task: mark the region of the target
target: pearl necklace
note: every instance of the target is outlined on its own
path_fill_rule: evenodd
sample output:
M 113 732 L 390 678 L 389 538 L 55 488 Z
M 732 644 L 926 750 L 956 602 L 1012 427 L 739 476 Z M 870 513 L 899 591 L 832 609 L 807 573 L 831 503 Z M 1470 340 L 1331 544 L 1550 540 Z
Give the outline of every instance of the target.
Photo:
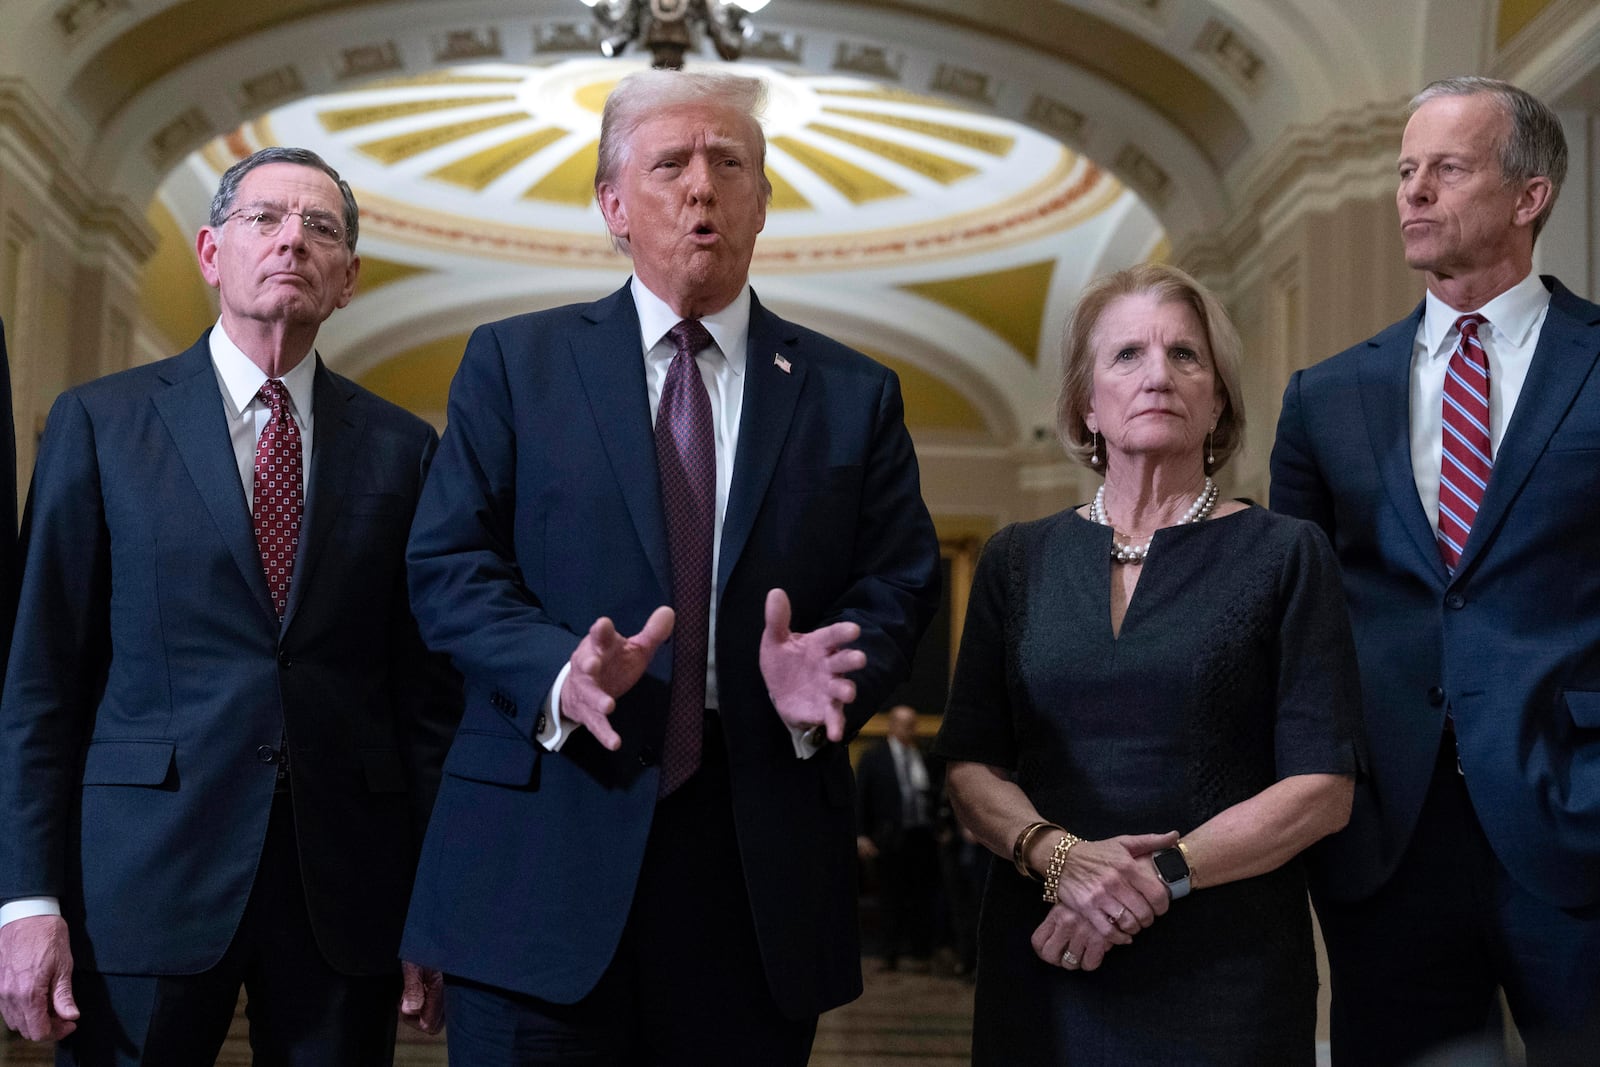
M 1217 488 L 1213 479 L 1207 475 L 1201 492 L 1176 525 L 1194 524 L 1206 520 L 1214 510 L 1218 496 Z M 1141 545 L 1117 541 L 1114 528 L 1111 555 L 1113 560 L 1118 563 L 1139 564 L 1143 563 L 1153 542 L 1153 536 Z M 1113 527 L 1104 507 L 1105 487 L 1103 483 L 1097 490 L 1088 510 L 1091 520 L 1103 526 Z

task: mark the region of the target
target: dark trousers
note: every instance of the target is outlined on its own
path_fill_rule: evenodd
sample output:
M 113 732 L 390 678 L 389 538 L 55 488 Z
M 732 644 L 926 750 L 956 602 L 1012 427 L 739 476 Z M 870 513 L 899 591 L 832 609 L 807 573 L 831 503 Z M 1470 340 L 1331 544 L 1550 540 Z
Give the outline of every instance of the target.
M 1600 1063 L 1600 905 L 1575 910 L 1559 909 L 1527 893 L 1501 866 L 1482 831 L 1456 763 L 1452 736 L 1446 735 L 1416 831 L 1396 873 L 1377 895 L 1354 904 L 1316 900 L 1330 962 L 1332 993 L 1331 1039 L 1334 1067 L 1380 1067 L 1415 1063 L 1498 1064 L 1503 1041 L 1497 989 L 1503 990 L 1533 1067 Z
M 446 999 L 451 1067 L 531 1067 L 535 1065 L 660 1065 L 805 1067 L 817 1019 L 791 1020 L 780 1015 L 769 988 L 758 948 L 737 845 L 725 749 L 714 715 L 708 714 L 701 769 L 671 795 L 658 801 L 635 896 L 616 955 L 593 991 L 573 1005 L 562 1005 L 447 975 Z M 538 902 L 529 902 L 528 921 L 539 922 Z
M 892 967 L 902 955 L 925 960 L 932 952 L 935 921 L 935 907 L 942 882 L 937 843 L 932 826 L 925 825 L 893 831 L 880 842 L 877 866 L 881 925 L 883 937 L 883 953 L 886 964 Z
M 275 800 L 259 870 L 238 931 L 219 964 L 201 974 L 169 976 L 115 975 L 77 970 L 72 983 L 81 1015 L 77 1030 L 58 1046 L 57 1067 L 213 1067 L 233 1019 L 241 985 L 246 991 L 250 1041 L 257 1067 L 386 1067 L 393 1062 L 399 975 L 349 976 L 332 971 L 316 945 L 304 901 L 290 799 L 286 792 Z

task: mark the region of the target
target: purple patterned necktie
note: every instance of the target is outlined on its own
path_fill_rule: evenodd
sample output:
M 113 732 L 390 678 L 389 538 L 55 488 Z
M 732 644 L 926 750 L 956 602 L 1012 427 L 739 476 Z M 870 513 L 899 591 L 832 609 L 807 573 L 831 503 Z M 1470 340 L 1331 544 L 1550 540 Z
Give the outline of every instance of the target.
M 285 615 L 290 585 L 292 580 L 303 508 L 302 452 L 300 431 L 288 409 L 288 394 L 281 380 L 268 378 L 257 395 L 271 408 L 271 414 L 257 441 L 254 469 L 253 516 L 256 539 L 269 591 L 280 619 Z
M 1484 348 L 1478 336 L 1478 326 L 1486 320 L 1480 315 L 1465 315 L 1456 320 L 1460 336 L 1447 368 L 1442 405 L 1442 446 L 1437 535 L 1442 560 L 1452 575 L 1455 571 L 1482 500 L 1492 469 L 1491 439 L 1489 429 L 1489 369 Z
M 700 766 L 702 720 L 705 704 L 715 504 L 716 462 L 710 401 L 694 356 L 713 342 L 702 323 L 685 319 L 668 331 L 676 349 L 662 389 L 655 426 L 656 449 L 671 561 L 672 603 L 675 613 L 673 668 L 658 796 L 667 796 L 692 775 Z

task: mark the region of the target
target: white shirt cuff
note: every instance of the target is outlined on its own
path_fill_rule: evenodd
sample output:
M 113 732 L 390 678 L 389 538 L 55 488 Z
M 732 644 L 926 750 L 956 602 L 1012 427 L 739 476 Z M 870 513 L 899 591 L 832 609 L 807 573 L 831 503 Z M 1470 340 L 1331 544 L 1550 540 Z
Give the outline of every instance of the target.
M 61 916 L 61 911 L 58 899 L 53 897 L 18 898 L 0 906 L 0 928 L 19 919 L 38 916 Z
M 536 741 L 548 751 L 558 752 L 572 734 L 579 728 L 577 724 L 565 720 L 560 713 L 560 694 L 571 669 L 570 662 L 563 666 L 551 687 L 541 725 L 535 736 Z
M 803 760 L 808 759 L 815 755 L 826 741 L 826 733 L 821 731 L 821 727 L 800 728 L 788 725 L 796 758 Z

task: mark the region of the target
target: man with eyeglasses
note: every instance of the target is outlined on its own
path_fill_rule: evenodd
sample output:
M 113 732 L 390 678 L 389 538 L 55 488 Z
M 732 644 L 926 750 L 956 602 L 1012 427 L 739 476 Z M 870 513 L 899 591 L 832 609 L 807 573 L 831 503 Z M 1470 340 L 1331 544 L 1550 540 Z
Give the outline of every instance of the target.
M 411 516 L 438 438 L 428 425 L 327 370 L 312 347 L 321 323 L 352 298 L 359 268 L 356 203 L 348 186 L 313 152 L 272 147 L 227 170 L 196 242 L 201 273 L 220 293 L 220 320 L 184 354 L 70 389 L 53 406 L 41 445 L 25 527 L 19 624 L 0 717 L 0 1011 L 28 1039 L 59 1039 L 58 1064 L 214 1064 L 244 986 L 256 1062 L 342 1067 L 391 1063 L 403 975 L 396 953 L 417 852 L 459 706 L 459 684 L 446 664 L 425 652 L 407 605 L 403 551 Z M 442 998 L 408 965 L 402 1010 L 427 1030 L 439 1027 Z

